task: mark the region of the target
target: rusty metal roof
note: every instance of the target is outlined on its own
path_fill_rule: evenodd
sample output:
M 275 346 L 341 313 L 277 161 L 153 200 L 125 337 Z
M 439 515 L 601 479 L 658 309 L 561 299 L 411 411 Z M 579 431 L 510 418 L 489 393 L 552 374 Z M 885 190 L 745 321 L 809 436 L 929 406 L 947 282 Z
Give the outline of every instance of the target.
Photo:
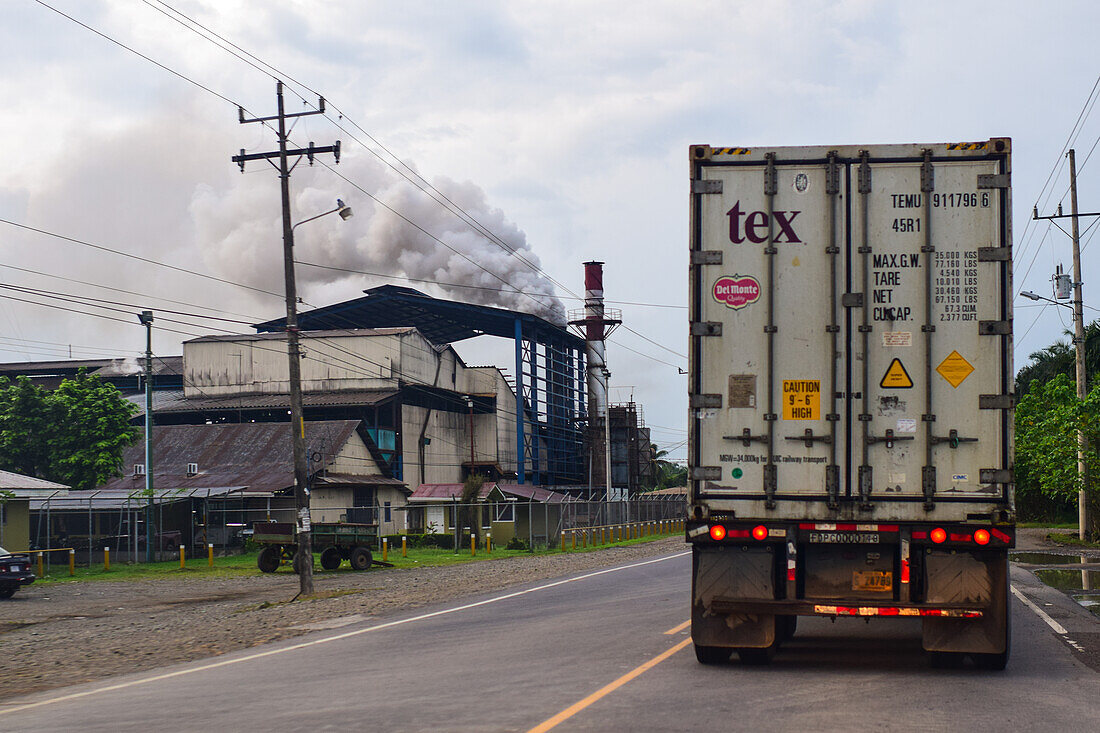
M 284 423 L 258 423 L 155 426 L 153 432 L 153 488 L 169 490 L 222 487 L 245 487 L 241 493 L 248 495 L 268 495 L 291 488 L 294 483 L 290 424 Z M 356 431 L 360 420 L 306 422 L 306 443 L 311 473 L 326 468 Z M 144 486 L 145 476 L 127 476 L 109 481 L 97 488 L 108 491 L 119 490 L 127 492 Z M 145 464 L 143 438 L 125 450 L 122 469 L 129 472 L 135 464 Z M 190 463 L 198 463 L 198 474 L 189 477 L 187 469 Z

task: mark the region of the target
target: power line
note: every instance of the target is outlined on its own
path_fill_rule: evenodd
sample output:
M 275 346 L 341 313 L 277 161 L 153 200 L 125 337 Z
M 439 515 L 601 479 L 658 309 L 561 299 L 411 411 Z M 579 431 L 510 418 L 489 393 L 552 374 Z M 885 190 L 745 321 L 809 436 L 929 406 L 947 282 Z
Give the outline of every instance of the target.
M 269 291 L 177 266 L 111 248 L 20 223 L 0 217 L 0 222 L 11 226 L 87 247 L 162 267 L 194 276 L 272 296 L 282 299 L 283 295 Z

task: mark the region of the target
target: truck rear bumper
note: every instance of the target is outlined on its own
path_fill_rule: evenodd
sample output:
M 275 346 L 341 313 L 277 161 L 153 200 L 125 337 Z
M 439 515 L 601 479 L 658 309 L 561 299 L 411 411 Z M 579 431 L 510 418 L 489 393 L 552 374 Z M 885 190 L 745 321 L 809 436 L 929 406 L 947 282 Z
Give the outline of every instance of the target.
M 811 601 L 788 601 L 744 600 L 716 598 L 710 602 L 710 610 L 715 613 L 731 614 L 803 615 L 808 616 L 905 617 L 982 618 L 987 609 L 968 606 L 929 607 L 924 605 L 872 604 L 862 603 L 831 604 Z

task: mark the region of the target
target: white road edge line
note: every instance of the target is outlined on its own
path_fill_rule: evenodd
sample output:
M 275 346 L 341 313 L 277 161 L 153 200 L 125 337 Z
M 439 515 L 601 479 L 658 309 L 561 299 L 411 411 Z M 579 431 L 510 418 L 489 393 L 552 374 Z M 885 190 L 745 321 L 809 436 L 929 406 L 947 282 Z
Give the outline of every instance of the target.
M 1016 588 L 1012 586 L 1011 591 L 1016 596 L 1026 605 L 1032 610 L 1049 626 L 1058 634 L 1064 635 L 1068 634 L 1068 631 Z
M 673 555 L 593 572 L 570 578 L 456 607 L 436 611 L 409 618 L 397 620 L 293 645 L 167 673 L 70 694 L 0 710 L 0 716 L 11 713 L 86 697 L 96 694 L 114 691 L 218 668 L 328 643 L 371 632 L 428 619 L 494 603 L 610 573 L 639 567 L 685 556 L 691 552 L 681 552 Z

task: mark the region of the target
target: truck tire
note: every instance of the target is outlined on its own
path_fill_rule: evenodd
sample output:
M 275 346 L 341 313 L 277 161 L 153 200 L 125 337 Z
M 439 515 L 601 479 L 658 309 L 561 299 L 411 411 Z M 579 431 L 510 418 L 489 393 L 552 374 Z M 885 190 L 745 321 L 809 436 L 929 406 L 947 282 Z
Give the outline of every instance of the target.
M 736 650 L 740 660 L 743 665 L 754 666 L 764 666 L 770 664 L 774 658 L 777 648 L 777 643 L 770 646 L 758 648 L 740 648 Z
M 273 573 L 278 569 L 281 558 L 281 547 L 269 545 L 262 548 L 258 556 L 257 561 L 258 568 L 265 573 Z
M 794 615 L 781 615 L 777 617 L 777 630 L 780 641 L 788 641 L 794 637 L 796 632 L 798 616 Z
M 327 547 L 321 554 L 320 559 L 320 563 L 323 569 L 329 571 L 336 570 L 340 565 L 342 561 L 342 557 L 339 551 L 336 547 Z
M 349 561 L 353 569 L 359 571 L 370 569 L 372 562 L 372 554 L 368 548 L 362 546 L 358 546 L 352 549 L 349 557 Z
M 725 664 L 729 662 L 732 650 L 725 647 L 694 645 L 695 653 L 699 663 L 709 665 L 716 665 Z

